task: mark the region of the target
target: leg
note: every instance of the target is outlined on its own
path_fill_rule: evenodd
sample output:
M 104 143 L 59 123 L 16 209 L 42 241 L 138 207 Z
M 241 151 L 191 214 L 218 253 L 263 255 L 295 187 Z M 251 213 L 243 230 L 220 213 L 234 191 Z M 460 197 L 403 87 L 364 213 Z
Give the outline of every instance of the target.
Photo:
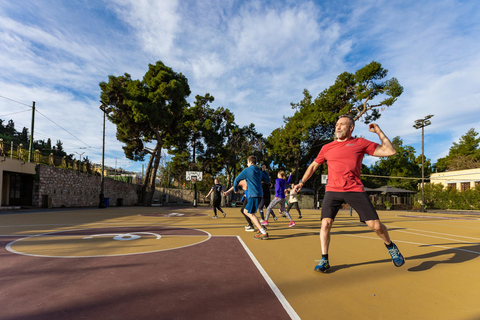
M 391 240 L 387 229 L 386 226 L 377 219 L 378 220 L 369 220 L 364 222 L 368 225 L 367 226 L 371 229 L 383 240 L 386 245 L 390 245 L 391 244 Z
M 298 202 L 295 202 L 294 204 L 297 211 L 298 211 L 299 217 L 300 218 L 302 218 L 302 215 L 299 207 Z
M 384 242 L 395 266 L 400 267 L 405 263 L 405 260 L 395 244 L 392 242 L 387 229 L 385 225 L 379 221 L 378 215 L 375 209 L 365 193 L 361 193 L 357 194 L 348 196 L 348 200 L 352 202 L 352 206 L 357 212 L 359 216 L 361 221 L 366 223 L 368 227 L 374 231 Z
M 333 222 L 333 219 L 329 218 L 323 218 L 322 221 L 320 233 L 320 237 L 321 245 L 322 255 L 326 255 L 328 254 L 330 239 L 330 234 Z
M 260 200 L 259 208 L 260 216 L 262 221 L 266 219 L 265 218 L 263 208 L 265 204 L 265 200 L 262 198 L 261 202 Z
M 255 215 L 256 214 L 249 213 L 245 213 L 246 217 L 248 217 L 258 229 L 259 230 L 263 229 L 258 219 Z

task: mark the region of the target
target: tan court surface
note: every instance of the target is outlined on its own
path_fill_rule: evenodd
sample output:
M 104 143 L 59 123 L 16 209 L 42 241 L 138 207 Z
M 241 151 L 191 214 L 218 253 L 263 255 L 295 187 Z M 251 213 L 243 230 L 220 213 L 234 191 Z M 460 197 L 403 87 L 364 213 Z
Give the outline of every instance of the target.
M 405 265 L 398 268 L 394 266 L 381 240 L 363 224 L 359 223 L 354 211 L 352 218 L 347 210 L 340 212 L 333 226 L 330 252 L 331 272 L 326 274 L 314 272 L 313 268 L 321 257 L 319 238 L 319 210 L 302 210 L 304 217 L 292 228 L 288 228 L 287 219 L 281 218 L 276 222 L 271 221 L 269 228 L 270 239 L 266 241 L 253 240 L 253 233 L 244 231 L 245 221 L 237 208 L 226 208 L 227 218 L 211 219 L 212 211 L 207 207 L 111 207 L 104 209 L 53 210 L 44 212 L 24 211 L 20 213 L 0 214 L 0 234 L 4 239 L 13 236 L 18 240 L 9 244 L 7 255 L 28 255 L 60 258 L 129 255 L 152 252 L 203 243 L 226 236 L 239 236 L 300 319 L 456 319 L 469 320 L 480 319 L 480 215 L 433 213 L 411 213 L 403 211 L 379 211 L 381 219 L 388 228 L 391 236 L 406 259 Z M 185 227 L 185 233 L 162 234 L 160 242 L 155 242 L 156 233 L 147 231 L 161 230 L 165 227 Z M 139 241 L 118 241 L 122 246 L 105 241 L 105 237 L 139 237 Z M 139 234 L 126 234 L 121 231 L 131 227 L 139 227 Z M 0 299 L 7 299 L 8 292 L 1 292 Z M 235 283 L 235 273 L 231 281 Z

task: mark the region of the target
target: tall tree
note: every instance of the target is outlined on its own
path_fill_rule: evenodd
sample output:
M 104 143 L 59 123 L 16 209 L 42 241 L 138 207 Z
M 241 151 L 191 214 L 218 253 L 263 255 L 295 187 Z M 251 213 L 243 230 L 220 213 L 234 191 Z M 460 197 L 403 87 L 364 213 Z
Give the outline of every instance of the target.
M 452 147 L 450 148 L 449 153 L 446 157 L 440 158 L 437 160 L 436 169 L 441 172 L 449 170 L 459 170 L 476 168 L 480 168 L 480 137 L 476 137 L 479 135 L 472 127 L 466 134 L 461 137 L 458 143 L 454 142 Z
M 155 180 L 160 161 L 162 148 L 166 147 L 179 134 L 180 120 L 187 104 L 186 99 L 190 94 L 190 90 L 187 79 L 183 74 L 175 72 L 158 60 L 155 65 L 149 64 L 149 68 L 142 80 L 132 80 L 130 75 L 126 73 L 120 77 L 109 76 L 109 82 L 100 82 L 101 94 L 101 101 L 112 108 L 113 112 L 108 114 L 108 119 L 117 125 L 117 139 L 126 144 L 123 148 L 127 158 L 134 160 L 143 160 L 144 156 L 149 154 L 150 158 L 144 178 L 143 187 L 143 193 L 148 192 L 144 200 L 145 205 L 151 204 L 155 188 Z M 146 148 L 145 143 L 154 142 L 154 148 Z
M 374 61 L 353 73 L 345 72 L 339 75 L 333 85 L 323 91 L 314 100 L 309 91 L 305 89 L 303 99 L 297 103 L 292 103 L 292 107 L 297 110 L 293 116 L 285 119 L 285 126 L 273 131 L 268 140 L 274 154 L 292 168 L 296 168 L 300 165 L 308 165 L 315 157 L 322 146 L 333 139 L 335 123 L 339 116 L 343 114 L 350 114 L 354 119 L 369 123 L 380 118 L 382 109 L 393 105 L 404 90 L 396 78 L 385 79 L 389 71 L 382 67 L 380 63 Z
M 421 154 L 419 157 L 415 157 L 415 150 L 412 146 L 403 145 L 403 141 L 399 137 L 395 137 L 392 141 L 393 146 L 395 147 L 396 153 L 393 157 L 381 158 L 369 169 L 372 175 L 398 177 L 398 179 L 394 178 L 365 178 L 367 187 L 379 187 L 383 185 L 388 185 L 414 191 L 418 190 L 418 184 L 419 180 L 405 179 L 415 177 L 421 178 Z M 431 164 L 429 159 L 425 159 L 425 172 L 428 176 L 431 171 Z

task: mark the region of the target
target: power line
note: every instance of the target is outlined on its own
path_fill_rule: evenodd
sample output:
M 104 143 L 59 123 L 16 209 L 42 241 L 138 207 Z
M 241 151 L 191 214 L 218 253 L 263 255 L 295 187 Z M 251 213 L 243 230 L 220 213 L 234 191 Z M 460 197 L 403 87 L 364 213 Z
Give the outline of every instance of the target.
M 78 138 L 65 129 L 49 118 L 42 113 L 37 109 L 36 111 L 43 116 L 49 120 L 63 130 L 69 134 L 77 140 L 81 142 L 85 145 L 90 148 L 90 146 L 89 145 Z
M 16 103 L 24 105 L 31 108 L 33 106 L 29 105 L 28 105 L 22 102 L 17 101 L 13 99 L 0 95 L 0 97 L 11 101 Z
M 0 117 L 5 117 L 11 115 L 20 113 L 30 111 L 32 110 L 24 110 L 22 111 L 16 112 L 8 114 L 2 115 L 0 115 Z
M 405 179 L 416 180 L 420 180 L 423 178 L 407 177 L 403 177 L 385 176 L 375 175 L 361 174 L 361 176 L 370 177 L 386 178 L 399 179 Z M 429 177 L 425 177 L 424 179 L 429 179 Z

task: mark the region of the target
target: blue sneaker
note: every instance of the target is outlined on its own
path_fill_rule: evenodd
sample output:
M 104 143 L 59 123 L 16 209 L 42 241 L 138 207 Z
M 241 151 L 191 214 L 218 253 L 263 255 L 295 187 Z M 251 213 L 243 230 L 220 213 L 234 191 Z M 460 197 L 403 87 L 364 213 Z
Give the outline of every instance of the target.
M 396 245 L 392 243 L 393 246 L 390 248 L 387 247 L 388 251 L 391 256 L 393 262 L 396 267 L 400 267 L 401 266 L 405 263 L 405 259 L 404 258 L 398 249 Z
M 315 266 L 314 271 L 316 271 L 326 273 L 329 268 L 330 270 L 330 266 L 329 263 L 327 259 L 322 258 L 318 264 L 319 265 Z

